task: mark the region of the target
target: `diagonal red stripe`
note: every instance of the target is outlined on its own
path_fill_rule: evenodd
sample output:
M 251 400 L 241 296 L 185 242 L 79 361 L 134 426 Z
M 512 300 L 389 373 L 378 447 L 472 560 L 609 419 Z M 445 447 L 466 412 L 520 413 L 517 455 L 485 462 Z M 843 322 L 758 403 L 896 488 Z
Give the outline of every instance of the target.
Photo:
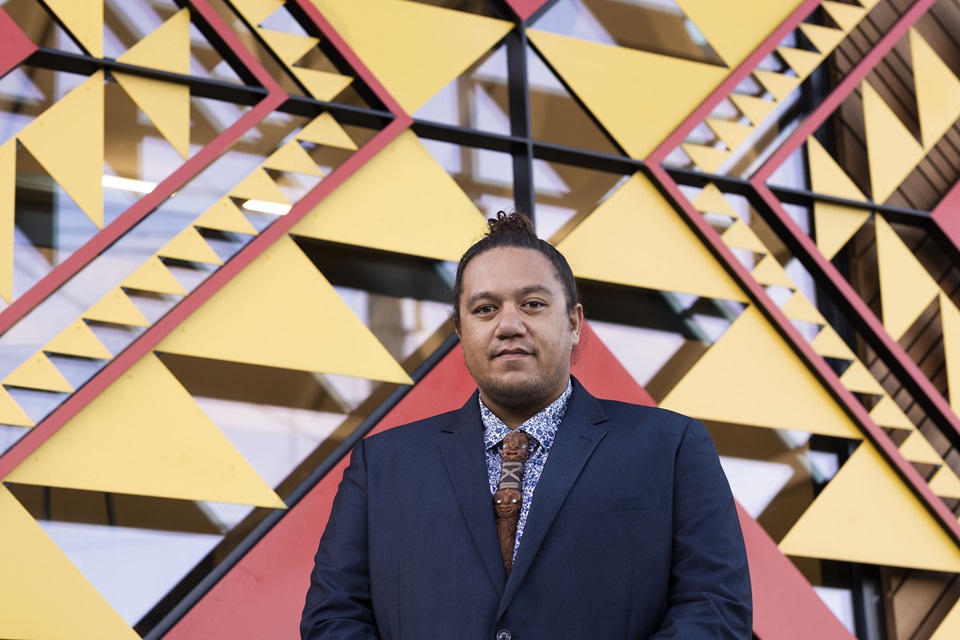
M 0 77 L 7 74 L 21 63 L 38 48 L 26 35 L 6 12 L 0 7 Z

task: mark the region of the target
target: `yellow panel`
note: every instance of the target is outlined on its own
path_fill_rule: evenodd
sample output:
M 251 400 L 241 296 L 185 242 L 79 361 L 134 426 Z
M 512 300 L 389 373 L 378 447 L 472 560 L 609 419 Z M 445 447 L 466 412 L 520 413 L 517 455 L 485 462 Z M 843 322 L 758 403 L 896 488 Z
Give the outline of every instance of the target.
M 825 257 L 830 260 L 842 249 L 870 217 L 870 211 L 826 202 L 819 201 L 814 203 L 814 220 L 817 246 Z
M 825 57 L 824 54 L 796 48 L 781 46 L 776 50 L 793 71 L 796 72 L 799 78 L 804 79 L 808 77 L 817 67 Z
M 306 68 L 292 67 L 290 69 L 314 98 L 321 101 L 332 101 L 348 86 L 353 82 L 353 77 L 330 72 Z
M 120 62 L 132 65 L 162 70 L 187 76 L 190 72 L 190 9 L 183 8 L 152 32 L 131 47 L 116 60 Z
M 750 226 L 741 220 L 736 220 L 722 235 L 723 240 L 728 246 L 738 248 L 747 249 L 756 253 L 760 253 L 764 254 L 768 253 L 768 249 L 750 227 Z
M 640 173 L 636 173 L 560 242 L 557 247 L 567 257 L 577 277 L 654 289 L 686 293 L 713 298 L 746 301 L 743 292 L 651 182 Z
M 730 99 L 739 110 L 756 126 L 760 125 L 774 110 L 777 106 L 774 101 L 764 99 L 753 96 L 737 94 L 731 94 Z
M 157 256 L 153 256 L 142 265 L 121 283 L 122 288 L 152 292 L 185 296 L 187 292 Z
M 16 157 L 16 140 L 15 138 L 0 146 L 0 295 L 8 304 L 13 298 L 13 270 L 15 211 Z
M 943 465 L 935 474 L 929 483 L 931 490 L 937 495 L 945 498 L 960 499 L 960 479 L 948 466 Z M 958 627 L 958 633 L 960 633 L 960 627 Z
M 955 412 L 960 414 L 960 311 L 944 293 L 940 293 L 940 306 L 946 369 L 947 373 L 948 395 L 951 405 Z
M 916 428 L 913 423 L 894 400 L 890 396 L 885 394 L 870 412 L 870 415 L 877 424 L 883 427 L 912 431 Z
M 448 9 L 411 2 L 398 2 L 391 0 L 312 0 L 405 111 L 412 114 L 501 40 L 513 27 L 512 23 Z
M 784 305 L 781 310 L 787 318 L 821 325 L 825 325 L 826 321 L 816 307 L 799 291 L 795 291 L 793 295 Z
M 897 340 L 901 337 L 940 292 L 938 285 L 886 221 L 880 215 L 875 216 L 881 302 L 884 325 L 890 335 Z
M 326 198 L 291 230 L 292 234 L 456 262 L 464 251 L 479 238 L 484 227 L 484 219 L 473 203 L 444 169 L 440 167 L 411 131 L 405 131 Z
M 5 478 L 9 482 L 188 500 L 216 501 L 284 509 L 284 503 L 257 474 L 153 353 L 149 353 L 85 407 Z
M 261 168 L 257 168 L 229 192 L 230 196 L 241 199 L 250 199 L 278 203 L 289 204 L 289 201 L 273 179 Z
M 841 29 L 848 33 L 855 27 L 866 14 L 866 10 L 862 8 L 851 5 L 829 0 L 826 0 L 820 4 Z
M 940 624 L 938 628 L 930 638 L 930 640 L 954 640 L 960 637 L 960 600 L 958 600 L 951 610 Z
M 845 37 L 845 33 L 841 30 L 818 25 L 804 23 L 800 25 L 800 29 L 816 48 L 819 52 L 825 56 L 832 52 L 836 47 Z
M 814 351 L 821 356 L 844 360 L 854 360 L 855 356 L 848 346 L 836 332 L 833 328 L 828 325 L 823 327 L 810 344 Z
M 528 36 L 591 112 L 633 158 L 646 158 L 729 74 L 725 68 L 627 48 L 611 46 L 529 29 Z
M 862 363 L 857 359 L 848 367 L 840 377 L 840 382 L 849 390 L 853 392 L 878 395 L 884 395 L 885 391 L 876 379 Z
M 794 289 L 796 288 L 794 284 L 775 257 L 771 255 L 767 255 L 759 261 L 752 271 L 753 277 L 761 284 L 767 286 L 779 286 Z
M 35 389 L 64 393 L 72 393 L 74 389 L 42 351 L 38 351 L 3 379 L 2 385 Z
M 780 429 L 800 430 L 820 434 L 855 439 L 863 436 L 838 403 L 758 310 L 750 306 L 742 314 L 666 396 L 661 406 L 703 419 Z
M 807 153 L 812 186 L 814 191 L 820 193 L 850 200 L 866 202 L 866 198 L 860 190 L 815 137 L 811 136 L 807 141 Z
M 293 65 L 302 58 L 305 54 L 319 44 L 319 38 L 267 29 L 258 29 L 259 34 L 278 57 L 287 65 Z
M 297 139 L 292 139 L 279 148 L 264 161 L 263 166 L 265 168 L 294 173 L 299 173 L 323 177 L 324 173 L 319 168 L 316 163 L 306 151 Z
M 262 22 L 274 12 L 285 4 L 285 0 L 231 0 L 231 4 L 253 25 L 258 25 Z
M 0 563 L 0 600 L 3 604 L 3 614 L 0 618 L 0 637 L 16 639 L 69 638 L 73 640 L 136 640 L 140 638 L 70 561 L 8 490 L 0 485 Z
M 0 387 L 0 424 L 22 427 L 33 427 L 34 423 L 24 411 L 16 402 L 5 388 Z
M 195 312 L 160 344 L 158 351 L 222 360 L 290 369 L 352 376 L 412 385 L 409 377 L 370 331 L 350 310 L 329 283 L 288 236 L 284 236 L 272 246 Z
M 762 70 L 756 70 L 753 74 L 759 83 L 778 101 L 782 101 L 787 97 L 800 85 L 801 81 L 799 78 L 775 72 Z
M 325 112 L 305 126 L 296 136 L 298 139 L 322 145 L 352 150 L 356 150 L 357 146 L 347 133 L 333 117 L 330 113 Z
M 184 159 L 189 158 L 190 126 L 190 90 L 188 86 L 161 81 L 143 77 L 114 72 L 113 76 L 128 95 L 149 118 L 159 132 Z
M 45 111 L 18 134 L 18 139 L 99 229 L 103 223 L 103 191 L 101 182 L 104 157 L 104 78 L 102 71 L 98 71 Z
M 702 33 L 709 43 L 728 66 L 736 67 L 755 49 L 800 5 L 802 0 L 677 0 L 677 4 Z
M 713 183 L 708 183 L 693 201 L 692 204 L 699 212 L 712 212 L 728 216 L 732 218 L 739 219 L 739 215 L 729 202 L 728 202 L 720 189 Z
M 43 351 L 74 356 L 94 359 L 109 360 L 113 357 L 109 350 L 103 345 L 83 319 L 78 318 L 52 340 L 43 347 Z
M 60 20 L 82 45 L 92 57 L 103 57 L 103 8 L 104 0 L 89 0 L 85 2 L 80 2 L 76 0 L 43 0 L 48 8 L 53 11 Z
M 193 222 L 193 226 L 248 235 L 257 235 L 257 230 L 244 215 L 240 209 L 229 197 L 223 197 Z
M 924 156 L 924 150 L 895 114 L 868 82 L 861 82 L 866 138 L 872 186 L 873 200 L 879 204 L 887 200 Z
M 708 173 L 717 173 L 722 165 L 730 157 L 730 151 L 719 149 L 712 147 L 695 144 L 685 143 L 681 145 L 683 150 L 690 158 L 697 167 Z
M 864 441 L 840 469 L 779 545 L 782 552 L 791 555 L 881 565 L 926 569 L 935 571 L 960 572 L 960 550 L 941 526 L 880 456 L 871 444 Z
M 143 327 L 149 327 L 150 323 L 121 289 L 117 287 L 94 305 L 83 315 L 84 319 L 109 323 Z
M 707 118 L 706 123 L 717 136 L 729 149 L 733 150 L 742 144 L 749 136 L 754 131 L 754 127 L 736 122 L 715 118 Z
M 902 455 L 909 461 L 920 464 L 943 465 L 944 461 L 934 448 L 920 432 L 915 430 L 910 434 L 899 448 Z
M 952 126 L 960 116 L 960 80 L 921 36 L 911 28 L 910 41 L 920 125 L 924 148 L 929 151 Z
M 222 265 L 223 262 L 216 253 L 207 243 L 194 227 L 190 226 L 186 228 L 156 253 L 160 256 L 192 262 Z

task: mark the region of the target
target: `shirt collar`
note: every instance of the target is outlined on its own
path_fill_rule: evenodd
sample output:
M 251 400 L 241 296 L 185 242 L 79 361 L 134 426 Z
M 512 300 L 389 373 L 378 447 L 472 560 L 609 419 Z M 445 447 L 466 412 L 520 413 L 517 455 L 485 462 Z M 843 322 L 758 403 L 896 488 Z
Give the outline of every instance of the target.
M 572 383 L 568 380 L 567 386 L 563 393 L 552 403 L 520 425 L 518 429 L 525 432 L 537 440 L 540 446 L 545 452 L 549 452 L 555 437 L 557 429 L 566 411 L 572 391 Z M 484 443 L 486 449 L 496 447 L 511 430 L 484 404 L 480 397 L 479 402 L 484 432 Z

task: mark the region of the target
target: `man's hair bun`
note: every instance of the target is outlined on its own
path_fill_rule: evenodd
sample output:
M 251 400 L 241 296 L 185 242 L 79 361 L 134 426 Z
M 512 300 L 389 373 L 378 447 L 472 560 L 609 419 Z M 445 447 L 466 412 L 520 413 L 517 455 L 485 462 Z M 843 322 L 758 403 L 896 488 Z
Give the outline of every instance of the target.
M 537 237 L 532 220 L 525 214 L 518 212 L 508 213 L 502 210 L 497 213 L 495 218 L 491 218 L 487 220 L 488 231 L 487 235 L 492 236 L 503 234 L 515 234 L 533 237 Z

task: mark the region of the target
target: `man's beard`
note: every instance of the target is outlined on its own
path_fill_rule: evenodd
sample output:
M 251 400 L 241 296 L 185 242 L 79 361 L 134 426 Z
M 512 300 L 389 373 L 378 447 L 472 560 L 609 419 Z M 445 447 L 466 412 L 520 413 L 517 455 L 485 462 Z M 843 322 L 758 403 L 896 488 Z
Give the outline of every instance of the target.
M 548 404 L 555 389 L 560 386 L 563 371 L 551 376 L 540 374 L 533 374 L 520 379 L 508 380 L 506 376 L 489 376 L 483 380 L 475 378 L 480 388 L 490 400 L 503 407 L 514 409 L 543 408 Z

